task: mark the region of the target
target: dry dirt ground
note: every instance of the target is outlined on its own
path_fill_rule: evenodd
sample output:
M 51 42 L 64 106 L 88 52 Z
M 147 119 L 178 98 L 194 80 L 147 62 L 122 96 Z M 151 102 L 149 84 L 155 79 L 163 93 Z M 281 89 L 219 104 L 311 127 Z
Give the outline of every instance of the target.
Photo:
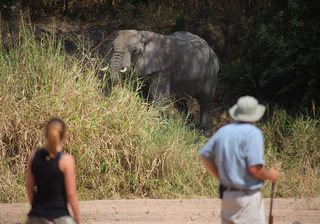
M 143 224 L 148 223 L 158 224 L 162 223 L 171 224 L 202 224 L 206 223 L 219 224 L 219 199 L 202 199 L 180 200 L 166 200 L 138 199 L 136 200 L 115 200 L 85 201 L 81 202 L 81 209 L 84 223 L 100 224 L 105 223 L 110 224 L 139 223 Z M 320 198 L 307 200 L 301 199 L 275 199 L 274 204 L 274 224 L 291 224 L 295 222 L 305 224 L 320 224 Z M 16 224 L 22 221 L 29 208 L 28 204 L 0 204 L 0 223 L 4 224 L 8 223 L 12 224 Z M 266 216 L 268 213 L 269 203 L 269 199 L 265 199 Z

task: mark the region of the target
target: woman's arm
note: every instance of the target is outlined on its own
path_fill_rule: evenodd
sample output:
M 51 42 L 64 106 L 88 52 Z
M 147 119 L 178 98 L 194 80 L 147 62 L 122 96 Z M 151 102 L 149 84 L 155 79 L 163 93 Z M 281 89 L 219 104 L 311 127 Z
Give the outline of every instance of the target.
M 31 168 L 33 159 L 36 151 L 34 150 L 29 157 L 29 159 L 27 165 L 27 171 L 26 188 L 27 194 L 29 203 L 32 204 L 34 196 L 34 191 L 35 183 L 34 176 L 33 176 Z
M 79 204 L 76 191 L 75 167 L 75 163 L 74 159 L 70 154 L 66 154 L 61 158 L 60 163 L 60 168 L 63 173 L 64 173 L 64 177 L 66 190 L 67 199 L 72 209 L 77 224 L 81 224 L 80 215 Z

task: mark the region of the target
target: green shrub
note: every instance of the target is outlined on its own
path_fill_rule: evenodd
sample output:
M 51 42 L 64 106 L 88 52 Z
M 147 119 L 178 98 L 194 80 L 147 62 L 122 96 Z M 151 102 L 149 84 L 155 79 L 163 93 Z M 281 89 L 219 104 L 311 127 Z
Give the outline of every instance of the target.
M 319 60 L 320 48 L 319 42 L 320 32 L 320 23 L 317 14 L 319 9 L 319 5 L 311 1 L 295 0 L 290 0 L 286 3 L 280 4 L 272 4 L 271 7 L 255 11 L 254 16 L 241 36 L 239 45 L 234 48 L 240 48 L 239 54 L 231 52 L 223 68 L 225 83 L 235 95 L 252 94 L 271 103 L 272 102 L 279 103 L 288 107 L 294 108 L 298 108 L 305 105 L 310 106 L 312 101 L 316 102 L 320 101 L 319 95 L 320 89 L 319 68 L 320 58 Z

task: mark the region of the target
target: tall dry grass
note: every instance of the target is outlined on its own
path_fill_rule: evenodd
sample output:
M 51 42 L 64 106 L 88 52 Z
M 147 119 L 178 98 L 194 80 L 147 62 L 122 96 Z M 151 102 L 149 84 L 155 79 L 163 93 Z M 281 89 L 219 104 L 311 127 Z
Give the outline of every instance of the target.
M 262 124 L 262 128 L 265 134 L 266 142 L 266 154 L 268 164 L 276 164 L 281 169 L 282 173 L 281 177 L 277 186 L 277 195 L 283 197 L 287 197 L 320 196 L 320 127 L 319 112 L 315 110 L 312 116 L 303 115 L 291 116 L 285 111 L 280 109 L 276 109 L 272 117 L 266 122 Z
M 199 146 L 199 135 L 194 131 L 188 130 L 182 119 L 178 120 L 169 117 L 164 118 L 163 113 L 166 109 L 156 105 L 149 105 L 140 98 L 138 92 L 127 86 L 116 86 L 107 98 L 101 92 L 102 82 L 95 77 L 98 71 L 96 63 L 88 63 L 86 56 L 75 58 L 65 55 L 62 50 L 60 42 L 53 37 L 45 38 L 38 42 L 28 28 L 22 25 L 19 32 L 18 42 L 8 50 L 2 48 L 0 52 L 0 179 L 0 201 L 15 201 L 24 200 L 24 191 L 25 171 L 27 158 L 31 151 L 41 145 L 43 124 L 52 116 L 58 116 L 64 119 L 68 125 L 68 138 L 65 146 L 66 150 L 74 155 L 77 162 L 77 180 L 80 194 L 82 199 L 92 199 L 130 197 L 189 197 L 195 195 L 208 195 L 212 190 L 214 183 L 209 181 L 197 159 L 197 153 Z
M 141 99 L 134 85 L 115 86 L 111 94 L 105 98 L 101 91 L 103 83 L 97 79 L 98 65 L 95 61 L 88 62 L 86 54 L 76 58 L 65 55 L 60 41 L 56 40 L 54 36 L 36 40 L 29 28 L 22 24 L 17 35 L 17 42 L 7 49 L 1 46 L 0 53 L 0 202 L 26 201 L 24 188 L 26 163 L 29 153 L 42 144 L 43 126 L 51 116 L 58 116 L 64 119 L 68 125 L 68 138 L 64 148 L 74 155 L 77 163 L 77 182 L 81 199 L 124 198 L 140 197 L 165 198 L 207 197 L 217 195 L 217 183 L 208 176 L 197 158 L 198 150 L 204 143 L 205 139 L 187 127 L 184 121 L 176 116 L 166 115 L 169 109 L 154 105 L 149 105 Z M 319 160 L 320 132 L 319 119 L 303 116 L 292 118 L 285 111 L 277 110 L 270 119 L 260 125 L 266 136 L 266 159 L 268 165 L 275 164 L 282 170 L 283 174 L 277 187 L 277 195 L 286 197 L 319 195 Z

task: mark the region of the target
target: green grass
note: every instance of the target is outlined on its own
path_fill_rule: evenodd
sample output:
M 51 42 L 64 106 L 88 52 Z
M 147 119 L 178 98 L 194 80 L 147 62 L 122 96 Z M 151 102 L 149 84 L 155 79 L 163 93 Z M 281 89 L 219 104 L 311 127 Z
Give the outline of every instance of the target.
M 77 180 L 80 199 L 127 198 L 145 197 L 154 198 L 181 198 L 217 196 L 217 183 L 208 176 L 198 160 L 198 151 L 205 141 L 197 132 L 189 129 L 178 115 L 171 116 L 168 107 L 146 104 L 132 85 L 115 86 L 111 94 L 105 98 L 101 90 L 103 84 L 97 77 L 99 65 L 94 62 L 89 63 L 85 54 L 77 58 L 65 55 L 60 43 L 52 36 L 36 42 L 32 32 L 22 24 L 15 44 L 8 49 L 0 48 L 0 202 L 26 201 L 24 188 L 26 164 L 27 158 L 31 151 L 39 146 L 43 140 L 43 128 L 46 121 L 53 116 L 58 116 L 64 119 L 68 125 L 68 137 L 64 148 L 75 157 L 77 165 Z M 270 119 L 261 125 L 266 135 L 266 155 L 268 164 L 276 164 L 283 172 L 277 191 L 278 196 L 289 197 L 312 196 L 319 195 L 319 135 L 320 131 L 319 120 L 304 116 L 293 118 L 287 115 L 285 111 L 278 110 Z

